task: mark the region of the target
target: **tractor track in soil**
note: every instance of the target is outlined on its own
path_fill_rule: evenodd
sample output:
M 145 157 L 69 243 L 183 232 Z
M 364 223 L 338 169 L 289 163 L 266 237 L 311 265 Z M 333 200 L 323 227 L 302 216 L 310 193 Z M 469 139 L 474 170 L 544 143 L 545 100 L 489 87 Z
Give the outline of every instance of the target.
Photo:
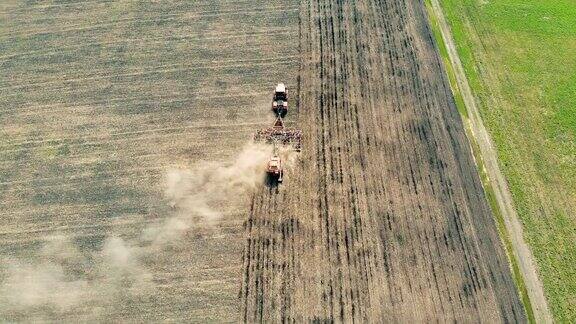
M 424 5 L 421 1 L 399 0 L 392 1 L 374 0 L 348 1 L 302 0 L 300 11 L 300 48 L 302 56 L 298 86 L 298 116 L 303 133 L 303 151 L 300 161 L 288 171 L 285 183 L 278 191 L 263 187 L 254 194 L 245 228 L 246 238 L 243 256 L 243 280 L 239 294 L 241 317 L 244 321 L 278 321 L 327 320 L 346 321 L 457 321 L 522 322 L 526 321 L 490 209 L 486 201 L 466 137 L 428 24 Z

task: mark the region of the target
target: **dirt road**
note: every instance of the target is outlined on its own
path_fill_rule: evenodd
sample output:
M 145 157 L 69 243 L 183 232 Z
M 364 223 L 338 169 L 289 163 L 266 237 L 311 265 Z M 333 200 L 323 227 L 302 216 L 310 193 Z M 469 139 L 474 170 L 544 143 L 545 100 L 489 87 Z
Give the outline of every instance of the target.
M 552 323 L 553 321 L 544 293 L 543 286 L 538 275 L 534 258 L 524 239 L 523 229 L 515 209 L 507 182 L 500 170 L 495 149 L 483 122 L 459 58 L 454 41 L 438 0 L 431 0 L 432 6 L 438 22 L 457 79 L 458 85 L 465 102 L 473 134 L 481 151 L 483 161 L 492 186 L 496 195 L 496 199 L 512 243 L 514 256 L 518 262 L 525 282 L 536 321 L 540 323 Z
M 279 192 L 264 188 L 254 196 L 246 226 L 243 285 L 239 295 L 244 321 L 280 320 L 395 321 L 450 321 L 525 322 L 526 318 L 510 273 L 505 255 L 473 161 L 469 145 L 427 23 L 424 5 L 419 1 L 343 1 L 316 0 L 302 2 L 300 10 L 300 32 L 302 60 L 299 83 L 299 118 L 304 137 L 302 157 Z

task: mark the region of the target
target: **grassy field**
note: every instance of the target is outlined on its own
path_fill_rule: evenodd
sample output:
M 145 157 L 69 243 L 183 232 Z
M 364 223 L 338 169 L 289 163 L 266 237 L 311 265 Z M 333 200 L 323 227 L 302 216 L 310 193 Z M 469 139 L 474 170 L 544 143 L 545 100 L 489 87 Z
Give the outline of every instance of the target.
M 567 322 L 576 320 L 576 277 L 573 265 L 576 261 L 576 221 L 574 212 L 576 204 L 576 62 L 574 55 L 576 48 L 576 5 L 569 1 L 542 2 L 510 0 L 495 2 L 441 0 L 443 8 L 450 23 L 467 76 L 480 104 L 483 118 L 497 147 L 502 169 L 508 179 L 516 207 L 525 229 L 526 238 L 534 253 L 553 314 L 558 321 Z

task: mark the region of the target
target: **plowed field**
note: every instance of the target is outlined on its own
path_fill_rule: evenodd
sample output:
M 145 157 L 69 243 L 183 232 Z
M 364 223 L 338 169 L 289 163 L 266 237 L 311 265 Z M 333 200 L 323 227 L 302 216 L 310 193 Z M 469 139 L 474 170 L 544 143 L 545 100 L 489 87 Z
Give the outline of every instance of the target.
M 300 34 L 302 58 L 299 88 L 299 120 L 305 135 L 302 157 L 279 192 L 265 188 L 254 195 L 246 228 L 247 237 L 244 255 L 244 283 L 241 291 L 242 313 L 244 321 L 280 320 L 393 321 L 453 321 L 522 322 L 526 320 L 489 207 L 486 202 L 467 140 L 427 22 L 424 6 L 420 1 L 343 1 L 315 0 L 302 2 Z
M 0 2 L 0 274 L 0 321 L 148 321 L 202 322 L 288 320 L 391 321 L 525 321 L 524 315 L 475 167 L 420 1 L 402 0 L 332 1 L 328 0 L 143 2 L 105 1 Z M 233 161 L 254 130 L 268 124 L 271 89 L 280 80 L 287 83 L 292 99 L 288 122 L 298 121 L 305 135 L 301 157 L 289 165 L 284 184 L 274 189 L 259 184 L 248 201 L 229 187 L 236 183 Z

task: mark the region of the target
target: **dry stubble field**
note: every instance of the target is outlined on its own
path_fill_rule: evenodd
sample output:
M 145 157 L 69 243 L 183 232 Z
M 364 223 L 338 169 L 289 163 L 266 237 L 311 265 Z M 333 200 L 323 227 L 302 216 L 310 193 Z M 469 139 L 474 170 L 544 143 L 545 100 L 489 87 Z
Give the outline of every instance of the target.
M 379 0 L 345 1 L 315 0 L 302 2 L 300 36 L 302 57 L 299 99 L 300 124 L 304 134 L 302 158 L 293 176 L 279 193 L 265 188 L 254 195 L 246 228 L 248 237 L 244 254 L 244 282 L 241 294 L 243 319 L 247 321 L 312 320 L 408 322 L 451 321 L 526 322 L 525 316 L 490 209 L 485 198 L 472 156 L 427 20 L 422 1 L 383 1 Z
M 223 1 L 204 0 L 178 2 L 90 1 L 3 1 L 0 5 L 0 254 L 0 320 L 38 319 L 161 320 L 235 320 L 239 313 L 237 298 L 241 273 L 243 202 L 233 201 L 218 207 L 225 216 L 215 229 L 190 229 L 160 251 L 152 252 L 141 242 L 142 231 L 184 212 L 170 207 L 171 202 L 165 193 L 166 174 L 172 169 L 188 169 L 203 161 L 230 161 L 251 137 L 252 132 L 267 122 L 270 96 L 276 82 L 283 81 L 295 86 L 298 67 L 298 1 Z
M 0 191 L 3 216 L 0 220 L 1 320 L 45 319 L 154 320 L 345 320 L 448 320 L 525 321 L 524 316 L 489 209 L 485 201 L 460 120 L 427 25 L 421 1 L 220 1 L 179 3 L 83 2 L 73 3 L 11 2 L 0 5 L 1 88 Z M 161 248 L 142 239 L 142 232 L 171 217 L 196 210 L 166 187 L 166 173 L 175 168 L 192 168 L 201 161 L 230 161 L 251 134 L 266 121 L 270 86 L 284 79 L 292 89 L 299 88 L 299 120 L 305 136 L 301 161 L 291 166 L 284 185 L 277 191 L 261 186 L 253 196 L 247 213 L 239 200 L 218 206 L 225 216 L 216 226 L 200 228 L 179 223 Z

